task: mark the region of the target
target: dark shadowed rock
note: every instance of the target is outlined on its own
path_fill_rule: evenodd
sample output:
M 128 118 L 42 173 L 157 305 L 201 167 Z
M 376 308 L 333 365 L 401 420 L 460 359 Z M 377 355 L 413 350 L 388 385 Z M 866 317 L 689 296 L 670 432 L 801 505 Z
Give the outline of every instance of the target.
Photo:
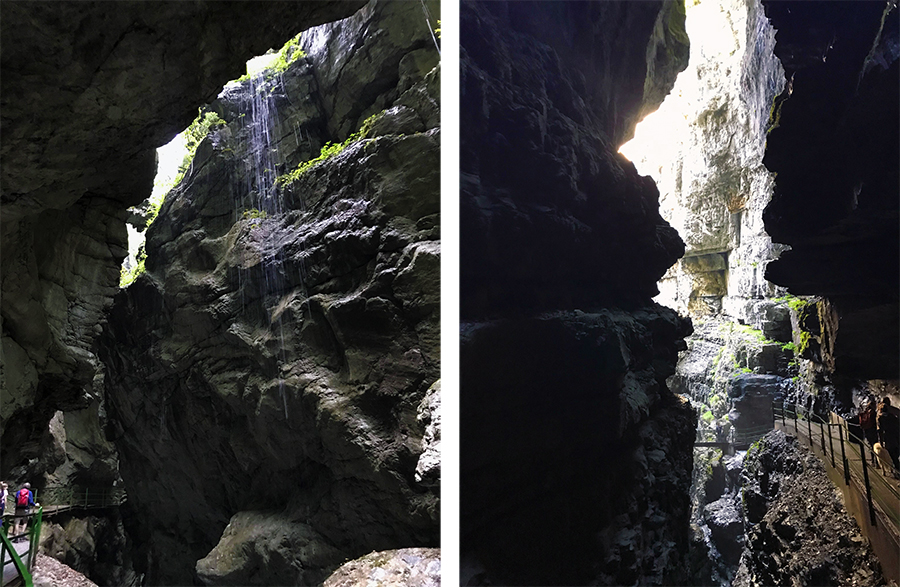
M 688 539 L 690 469 L 695 417 L 692 409 L 664 388 L 665 374 L 654 370 L 657 363 L 673 362 L 674 349 L 667 346 L 684 325 L 673 313 L 657 306 L 633 313 L 605 310 L 594 313 L 562 312 L 532 318 L 463 324 L 460 362 L 465 377 L 461 389 L 461 530 L 463 549 L 485 566 L 492 581 L 504 584 L 580 584 L 598 570 L 601 583 L 621 584 L 639 580 L 663 582 L 672 580 Z M 601 536 L 599 550 L 591 537 Z M 650 561 L 666 561 L 655 568 Z
M 658 192 L 651 179 L 639 177 L 631 164 L 616 152 L 621 135 L 641 109 L 648 48 L 653 27 L 665 3 L 586 3 L 468 2 L 461 9 L 461 127 L 461 314 L 464 319 L 517 309 L 532 310 L 587 307 L 614 303 L 636 305 L 657 293 L 656 282 L 684 250 L 676 232 L 659 215 Z M 672 69 L 685 66 L 676 52 L 670 54 Z
M 818 458 L 796 440 L 779 431 L 773 431 L 764 437 L 748 451 L 745 461 L 743 493 L 745 521 L 747 526 L 745 547 L 734 583 L 736 587 L 763 585 L 796 585 L 800 586 L 839 585 L 877 586 L 885 584 L 877 559 L 853 519 L 844 508 L 839 492 L 831 482 Z
M 304 33 L 300 44 L 319 43 L 351 54 L 333 55 L 320 47 L 282 73 L 230 84 L 209 107 L 227 122 L 199 145 L 190 172 L 167 197 L 157 220 L 148 229 L 146 272 L 115 299 L 101 351 L 109 370 L 105 385 L 123 474 L 142 534 L 149 582 L 188 583 L 196 573 L 207 584 L 283 583 L 315 584 L 344 560 L 373 550 L 437 544 L 439 519 L 436 396 L 426 394 L 439 375 L 440 175 L 440 128 L 434 110 L 439 101 L 439 64 L 426 72 L 399 65 L 405 55 L 429 47 L 420 4 L 374 2 L 349 22 Z M 292 183 L 283 180 L 297 165 L 318 155 L 323 143 L 341 141 L 360 127 L 321 107 L 347 88 L 358 90 L 359 124 L 371 108 L 388 109 L 366 133 L 333 156 L 309 168 Z M 361 66 L 367 55 L 387 58 L 406 88 L 380 87 L 381 65 Z M 354 63 L 331 85 L 316 80 L 335 58 Z M 259 520 L 287 543 L 256 531 L 250 509 L 266 511 Z M 395 33 L 406 41 L 388 42 Z
M 718 550 L 729 564 L 734 565 L 738 563 L 742 552 L 744 523 L 738 495 L 729 494 L 709 504 L 704 508 L 703 517 L 710 530 L 712 539 Z
M 897 301 L 900 294 L 900 258 L 897 199 L 900 115 L 900 63 L 897 49 L 900 29 L 897 6 L 890 3 L 816 2 L 796 6 L 764 0 L 766 14 L 778 31 L 775 53 L 783 61 L 787 78 L 792 79 L 791 92 L 780 108 L 779 124 L 768 136 L 764 164 L 778 175 L 773 196 L 764 216 L 766 229 L 775 241 L 789 244 L 792 249 L 767 267 L 766 278 L 798 295 L 822 295 L 830 299 L 840 315 L 840 330 L 828 333 L 833 351 L 832 370 L 840 376 L 864 379 L 897 379 L 900 372 L 900 314 Z
M 693 411 L 669 392 L 664 379 L 674 372 L 678 342 L 690 329 L 675 313 L 651 304 L 657 280 L 684 250 L 676 233 L 659 215 L 658 192 L 649 178 L 642 178 L 616 150 L 643 114 L 657 106 L 686 62 L 685 18 L 677 2 L 466 2 L 461 6 L 460 313 L 463 319 L 461 349 L 461 540 L 468 584 L 656 584 L 684 580 L 683 557 L 687 549 Z

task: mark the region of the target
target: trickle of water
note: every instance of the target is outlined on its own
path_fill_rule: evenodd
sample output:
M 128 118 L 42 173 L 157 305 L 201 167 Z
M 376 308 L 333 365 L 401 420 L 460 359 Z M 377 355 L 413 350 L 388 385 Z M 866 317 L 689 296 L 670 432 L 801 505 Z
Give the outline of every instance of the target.
M 279 126 L 277 99 L 288 98 L 282 74 L 277 74 L 277 78 L 267 80 L 263 71 L 251 78 L 242 97 L 241 111 L 247 113 L 243 120 L 242 134 L 246 141 L 243 172 L 244 181 L 236 193 L 235 222 L 239 221 L 244 210 L 257 209 L 264 218 L 273 218 L 284 213 L 285 207 L 275 181 L 280 160 L 278 147 L 273 138 L 273 130 Z M 266 293 L 281 296 L 285 295 L 287 273 L 283 256 L 273 239 L 267 238 L 261 252 L 263 259 L 261 266 Z M 278 328 L 280 346 L 277 352 L 280 367 L 287 363 L 283 319 L 281 311 L 275 318 L 276 306 L 274 303 L 269 311 L 270 328 Z M 299 284 L 303 297 L 308 299 L 305 262 L 302 257 L 298 260 L 299 272 Z M 285 420 L 289 418 L 287 395 L 284 379 L 279 379 L 279 387 Z M 305 129 L 295 123 L 293 129 L 296 146 L 298 149 Z M 241 290 L 241 307 L 243 313 L 245 306 L 242 278 L 239 274 L 239 286 Z M 309 133 L 306 129 L 306 141 L 311 145 Z M 273 224 L 268 224 L 265 230 L 273 230 Z M 299 207 L 303 210 L 303 203 L 301 198 Z

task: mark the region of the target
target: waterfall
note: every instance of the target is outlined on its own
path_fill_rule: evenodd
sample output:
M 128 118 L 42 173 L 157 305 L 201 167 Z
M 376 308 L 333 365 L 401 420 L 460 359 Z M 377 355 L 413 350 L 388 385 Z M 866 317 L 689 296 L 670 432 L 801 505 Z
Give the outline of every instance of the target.
M 239 221 L 249 212 L 259 225 L 270 231 L 278 230 L 271 224 L 286 212 L 281 193 L 275 182 L 279 165 L 282 164 L 273 131 L 279 126 L 277 100 L 288 98 L 282 74 L 262 71 L 250 78 L 241 96 L 240 109 L 244 114 L 241 119 L 244 123 L 242 131 L 246 147 L 243 158 L 244 185 L 240 187 L 235 209 L 235 222 Z M 274 295 L 276 299 L 266 302 L 270 333 L 278 339 L 278 368 L 281 372 L 287 361 L 282 311 L 278 310 L 280 304 L 277 300 L 285 295 L 286 285 L 286 273 L 285 260 L 281 251 L 273 254 L 265 243 L 261 252 L 263 258 L 261 263 L 267 296 Z M 278 373 L 278 385 L 285 421 L 289 419 L 287 392 L 284 381 L 284 373 Z M 300 290 L 306 295 L 305 270 L 301 262 L 299 276 Z M 243 285 L 239 272 L 243 308 L 244 302 Z M 298 143 L 298 129 L 294 126 L 294 136 Z

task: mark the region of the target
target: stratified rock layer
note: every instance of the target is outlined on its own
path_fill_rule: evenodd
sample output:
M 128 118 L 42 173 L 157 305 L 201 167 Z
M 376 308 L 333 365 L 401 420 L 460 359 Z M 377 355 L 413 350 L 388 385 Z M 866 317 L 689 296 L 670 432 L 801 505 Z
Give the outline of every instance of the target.
M 146 272 L 115 299 L 101 353 L 108 368 L 106 388 L 130 503 L 137 509 L 136 533 L 141 536 L 143 561 L 150 583 L 191 583 L 195 575 L 206 584 L 313 584 L 344 561 L 375 549 L 438 544 L 438 466 L 433 461 L 417 481 L 417 465 L 435 430 L 425 439 L 429 422 L 435 422 L 436 394 L 422 402 L 439 373 L 439 190 L 440 150 L 438 57 L 419 3 L 372 2 L 348 21 L 303 34 L 301 44 L 311 50 L 281 75 L 270 73 L 227 87 L 209 108 L 228 122 L 203 141 L 183 182 L 168 195 L 157 220 L 148 229 Z M 345 123 L 324 107 L 349 85 L 375 102 L 356 104 L 360 113 L 382 108 L 365 135 L 288 184 L 273 181 L 317 154 L 323 143 L 343 141 Z M 344 63 L 337 86 L 323 83 L 334 60 Z M 418 55 L 417 68 L 400 66 L 410 53 Z M 383 60 L 394 65 L 390 77 L 379 65 Z M 345 132 L 358 130 L 362 113 Z
M 839 492 L 830 481 L 820 460 L 794 438 L 773 430 L 748 452 L 744 461 L 743 484 L 743 497 L 746 532 L 746 544 L 733 585 L 740 587 L 777 585 L 795 585 L 799 587 L 826 585 L 876 586 L 885 584 L 877 559 L 856 523 L 843 506 Z

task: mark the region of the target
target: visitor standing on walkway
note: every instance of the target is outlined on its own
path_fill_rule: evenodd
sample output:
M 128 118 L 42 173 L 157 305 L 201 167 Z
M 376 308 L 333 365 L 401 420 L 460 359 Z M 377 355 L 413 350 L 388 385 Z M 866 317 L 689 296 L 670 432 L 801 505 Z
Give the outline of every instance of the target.
M 890 398 L 885 395 L 878 407 L 877 418 L 878 436 L 883 447 L 885 447 L 890 454 L 895 470 L 900 470 L 900 419 L 894 412 L 891 406 Z
M 30 483 L 26 482 L 16 494 L 15 520 L 13 530 L 13 535 L 17 536 L 24 533 L 27 525 L 27 516 L 31 513 L 31 509 L 35 504 L 31 488 Z
M 2 529 L 4 524 L 3 516 L 5 512 L 5 508 L 6 502 L 8 498 L 8 484 L 5 482 L 0 482 L 0 529 Z
M 865 439 L 868 443 L 870 447 L 874 447 L 874 445 L 878 440 L 876 404 L 874 398 L 870 398 L 863 407 L 859 415 L 859 424 Z

